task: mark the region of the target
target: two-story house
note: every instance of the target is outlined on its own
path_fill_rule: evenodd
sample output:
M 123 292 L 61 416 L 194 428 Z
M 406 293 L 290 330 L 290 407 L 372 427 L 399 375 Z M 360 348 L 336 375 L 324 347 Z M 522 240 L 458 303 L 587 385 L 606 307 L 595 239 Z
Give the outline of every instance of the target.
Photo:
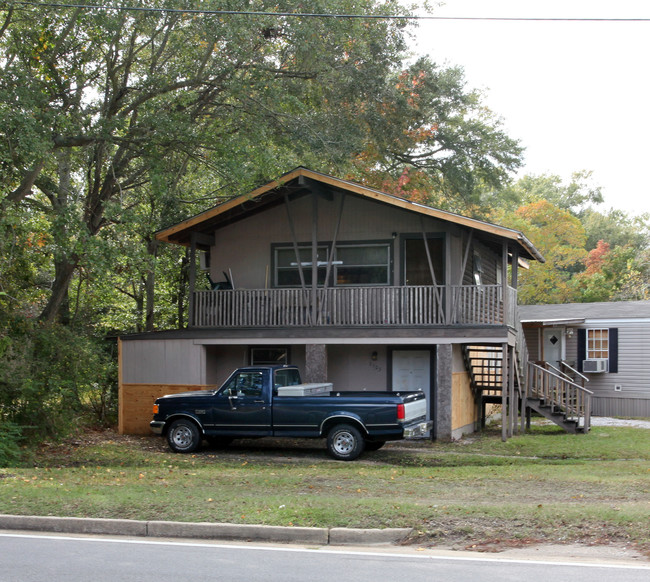
M 518 266 L 544 258 L 521 232 L 436 209 L 300 167 L 273 182 L 163 230 L 156 235 L 159 240 L 191 248 L 189 324 L 186 329 L 129 335 L 120 339 L 120 432 L 148 432 L 152 399 L 164 393 L 219 385 L 237 366 L 284 362 L 301 366 L 305 381 L 332 381 L 336 390 L 422 390 L 428 395 L 434 438 L 454 438 L 479 427 L 486 391 L 477 379 L 475 360 L 497 362 L 500 371 L 514 368 L 517 343 L 523 336 L 516 323 Z M 515 374 L 498 374 L 491 393 L 494 402 L 506 404 L 514 392 Z M 201 289 L 207 274 L 213 283 L 211 290 Z

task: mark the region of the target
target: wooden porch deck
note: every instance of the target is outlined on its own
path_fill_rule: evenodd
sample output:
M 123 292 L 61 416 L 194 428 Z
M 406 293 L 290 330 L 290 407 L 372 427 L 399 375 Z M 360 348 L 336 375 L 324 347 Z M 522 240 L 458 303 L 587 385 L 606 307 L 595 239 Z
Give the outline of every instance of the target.
M 299 288 L 283 289 L 249 289 L 198 291 L 193 296 L 193 315 L 190 320 L 190 327 L 200 328 L 207 327 L 259 327 L 263 328 L 305 326 L 329 327 L 346 326 L 382 326 L 387 327 L 477 325 L 511 325 L 514 311 L 508 307 L 516 304 L 516 291 L 508 287 L 507 302 L 503 299 L 503 285 L 484 286 L 424 286 L 350 287 L 320 288 L 316 290 Z

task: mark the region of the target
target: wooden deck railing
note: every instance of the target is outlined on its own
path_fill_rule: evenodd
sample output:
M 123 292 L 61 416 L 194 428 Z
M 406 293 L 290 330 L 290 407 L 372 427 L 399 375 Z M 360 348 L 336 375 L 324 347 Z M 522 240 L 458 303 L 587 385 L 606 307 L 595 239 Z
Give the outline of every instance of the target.
M 275 327 L 298 326 L 372 326 L 505 325 L 512 317 L 504 312 L 503 287 L 495 286 L 414 286 L 392 287 L 341 287 L 318 289 L 314 307 L 311 289 L 248 289 L 200 291 L 194 293 L 194 313 L 189 324 L 194 327 Z M 516 301 L 516 290 L 510 289 L 509 302 Z
M 566 420 L 573 421 L 585 432 L 589 431 L 592 405 L 592 392 L 562 376 L 532 362 L 528 363 L 528 386 L 527 395 L 534 398 L 539 398 L 547 405 L 557 408 L 558 412 L 563 413 Z

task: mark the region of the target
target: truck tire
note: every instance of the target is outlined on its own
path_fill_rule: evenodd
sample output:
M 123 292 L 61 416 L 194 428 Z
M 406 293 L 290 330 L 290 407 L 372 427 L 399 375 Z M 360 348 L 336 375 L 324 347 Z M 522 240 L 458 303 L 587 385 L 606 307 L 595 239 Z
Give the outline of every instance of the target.
M 195 423 L 188 419 L 178 419 L 171 424 L 167 432 L 167 440 L 170 447 L 175 453 L 190 453 L 196 451 L 201 444 L 201 435 L 199 429 Z
M 351 461 L 359 457 L 365 448 L 365 442 L 360 431 L 356 427 L 346 424 L 337 424 L 328 432 L 327 441 L 327 446 L 329 454 L 336 460 Z

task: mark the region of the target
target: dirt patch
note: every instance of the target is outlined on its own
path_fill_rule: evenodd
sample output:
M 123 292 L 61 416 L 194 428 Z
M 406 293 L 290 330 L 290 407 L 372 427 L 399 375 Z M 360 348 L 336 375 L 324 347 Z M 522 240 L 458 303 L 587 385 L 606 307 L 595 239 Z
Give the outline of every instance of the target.
M 650 561 L 650 544 L 638 544 L 630 542 L 625 529 L 611 524 L 577 524 L 572 528 L 565 525 L 559 530 L 552 529 L 546 530 L 518 520 L 504 520 L 482 517 L 468 517 L 460 518 L 447 515 L 444 519 L 428 521 L 423 528 L 415 532 L 404 543 L 410 545 L 418 545 L 422 547 L 491 553 L 524 553 L 529 554 L 531 549 L 542 554 L 579 555 L 593 555 L 594 557 L 612 555 Z

